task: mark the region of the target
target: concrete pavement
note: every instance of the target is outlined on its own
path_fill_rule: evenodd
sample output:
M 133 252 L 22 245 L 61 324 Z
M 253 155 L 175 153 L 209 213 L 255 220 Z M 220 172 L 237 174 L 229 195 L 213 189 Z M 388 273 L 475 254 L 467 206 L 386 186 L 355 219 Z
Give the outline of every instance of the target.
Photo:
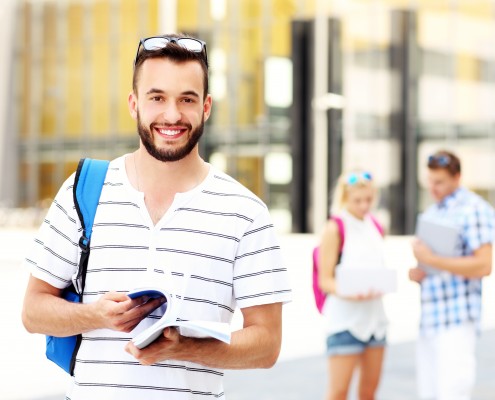
M 311 251 L 318 238 L 311 235 L 289 235 L 281 237 L 281 244 L 285 260 L 290 272 L 294 294 L 292 302 L 284 306 L 283 344 L 279 362 L 270 370 L 226 371 L 226 392 L 228 400 L 260 400 L 323 399 L 326 383 L 326 361 L 324 355 L 324 333 L 321 319 L 314 306 L 311 290 Z M 33 236 L 33 230 L 0 230 L 0 313 L 3 317 L 0 332 L 2 367 L 0 371 L 0 400 L 62 400 L 67 380 L 66 374 L 44 358 L 45 336 L 28 334 L 22 326 L 20 316 L 23 295 L 29 272 L 23 268 L 21 262 Z M 413 262 L 408 238 L 391 237 L 386 239 L 386 259 L 388 266 L 398 271 L 398 292 L 384 297 L 385 306 L 390 322 L 388 333 L 390 345 L 386 355 L 383 377 L 378 400 L 415 400 L 414 355 L 414 342 L 416 338 L 419 313 L 418 286 L 407 279 L 407 269 Z M 483 314 L 483 333 L 478 346 L 478 380 L 473 400 L 495 400 L 495 336 L 495 277 L 491 276 L 484 281 Z M 234 319 L 234 330 L 242 325 L 242 319 L 238 312 Z
M 324 356 L 311 356 L 294 360 L 282 361 L 270 370 L 226 371 L 225 391 L 229 400 L 323 400 L 327 381 L 326 368 L 326 360 Z M 415 342 L 406 342 L 392 345 L 387 349 L 381 383 L 377 395 L 377 400 L 417 400 L 415 384 Z M 495 381 L 494 377 L 495 363 L 495 330 L 484 331 L 479 341 L 477 349 L 478 363 L 478 376 L 472 400 L 495 400 Z M 353 389 L 349 400 L 356 400 L 356 382 L 353 382 Z

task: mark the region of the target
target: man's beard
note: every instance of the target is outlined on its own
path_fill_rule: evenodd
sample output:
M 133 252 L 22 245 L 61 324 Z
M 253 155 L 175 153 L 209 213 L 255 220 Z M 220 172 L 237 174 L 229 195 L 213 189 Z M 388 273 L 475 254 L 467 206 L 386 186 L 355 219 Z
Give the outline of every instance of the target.
M 154 124 L 151 125 L 149 129 L 142 124 L 139 113 L 138 111 L 137 116 L 137 127 L 139 135 L 144 146 L 150 155 L 156 159 L 163 162 L 174 162 L 182 159 L 191 153 L 198 143 L 203 133 L 204 127 L 204 116 L 203 116 L 200 124 L 196 129 L 192 130 L 191 124 L 180 124 L 189 128 L 189 138 L 186 144 L 180 148 L 167 150 L 159 148 L 155 145 L 151 131 Z

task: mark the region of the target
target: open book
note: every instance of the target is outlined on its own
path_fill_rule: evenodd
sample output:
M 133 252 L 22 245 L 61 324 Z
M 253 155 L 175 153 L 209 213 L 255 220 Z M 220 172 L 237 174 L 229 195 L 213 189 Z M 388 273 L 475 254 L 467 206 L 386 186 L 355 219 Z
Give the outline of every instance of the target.
M 152 325 L 136 335 L 132 341 L 137 347 L 141 349 L 149 345 L 160 336 L 165 328 L 170 327 L 179 327 L 194 331 L 204 337 L 211 337 L 217 339 L 226 343 L 230 343 L 231 332 L 229 324 L 220 322 L 200 320 L 182 320 L 178 319 L 178 307 L 180 303 L 177 298 L 161 288 L 155 287 L 141 287 L 133 290 L 126 294 L 133 299 L 143 296 L 147 296 L 151 298 L 156 298 L 165 297 L 165 302 L 160 308 L 165 310 L 163 316 Z

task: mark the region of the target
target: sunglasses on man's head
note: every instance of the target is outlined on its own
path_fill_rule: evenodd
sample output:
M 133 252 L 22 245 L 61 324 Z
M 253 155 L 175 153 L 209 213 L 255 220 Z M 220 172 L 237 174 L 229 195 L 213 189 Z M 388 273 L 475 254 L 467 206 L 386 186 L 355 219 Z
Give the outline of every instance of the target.
M 356 184 L 360 181 L 371 181 L 372 179 L 372 175 L 368 172 L 363 172 L 361 173 L 350 173 L 347 177 L 346 181 L 348 185 L 352 185 L 351 186 Z
M 443 154 L 445 155 L 430 155 L 428 158 L 428 167 L 445 167 L 449 165 L 451 161 L 451 158 L 447 155 Z
M 141 49 L 144 49 L 148 51 L 154 51 L 162 49 L 166 47 L 169 43 L 173 43 L 178 45 L 192 52 L 198 53 L 202 53 L 204 56 L 207 65 L 207 58 L 206 43 L 203 41 L 198 39 L 186 37 L 178 37 L 156 36 L 145 38 L 140 40 L 136 54 L 134 62 L 134 66 L 136 65 Z

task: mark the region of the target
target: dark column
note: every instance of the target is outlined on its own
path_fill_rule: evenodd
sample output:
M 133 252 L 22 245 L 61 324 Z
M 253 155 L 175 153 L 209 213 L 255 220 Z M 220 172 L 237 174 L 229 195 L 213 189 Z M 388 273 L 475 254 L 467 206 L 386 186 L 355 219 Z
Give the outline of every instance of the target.
M 342 137 L 343 131 L 342 122 L 343 110 L 334 108 L 327 110 L 328 128 L 328 188 L 327 193 L 329 193 L 327 204 L 330 202 L 330 192 L 333 188 L 342 170 Z M 329 32 L 328 49 L 328 92 L 340 95 L 343 95 L 342 88 L 343 87 L 342 74 L 343 62 L 342 57 L 341 38 L 342 34 L 341 21 L 335 18 L 330 18 L 328 28 Z
M 311 101 L 313 97 L 314 61 L 313 49 L 314 25 L 312 21 L 297 20 L 292 22 L 292 52 L 293 74 L 293 102 L 291 110 L 291 148 L 293 164 L 293 174 L 291 191 L 292 232 L 308 232 L 308 212 L 310 205 L 311 157 L 311 144 L 313 137 L 311 110 Z
M 417 37 L 417 17 L 414 11 L 397 10 L 392 12 L 392 30 L 391 34 L 392 40 L 390 51 L 392 82 L 392 102 L 393 108 L 391 116 L 391 139 L 397 143 L 400 154 L 393 154 L 392 159 L 398 161 L 399 173 L 399 181 L 392 184 L 391 189 L 390 209 L 391 213 L 391 234 L 410 234 L 414 232 L 418 201 L 417 154 L 417 121 L 418 71 L 419 67 Z
M 314 232 L 310 215 L 310 211 L 314 204 L 314 197 L 313 184 L 325 185 L 326 204 L 329 204 L 329 193 L 341 171 L 342 161 L 342 109 L 330 109 L 326 111 L 328 122 L 327 128 L 328 142 L 328 157 L 324 165 L 318 167 L 328 169 L 328 182 L 314 182 L 313 178 L 314 130 L 312 103 L 314 96 L 314 51 L 318 51 L 318 44 L 314 43 L 314 20 L 304 21 L 292 21 L 292 51 L 293 73 L 293 103 L 291 111 L 291 144 L 293 163 L 293 178 L 291 189 L 292 232 Z M 342 61 L 341 38 L 341 21 L 330 17 L 329 22 L 328 55 L 328 80 L 327 93 L 342 94 Z

